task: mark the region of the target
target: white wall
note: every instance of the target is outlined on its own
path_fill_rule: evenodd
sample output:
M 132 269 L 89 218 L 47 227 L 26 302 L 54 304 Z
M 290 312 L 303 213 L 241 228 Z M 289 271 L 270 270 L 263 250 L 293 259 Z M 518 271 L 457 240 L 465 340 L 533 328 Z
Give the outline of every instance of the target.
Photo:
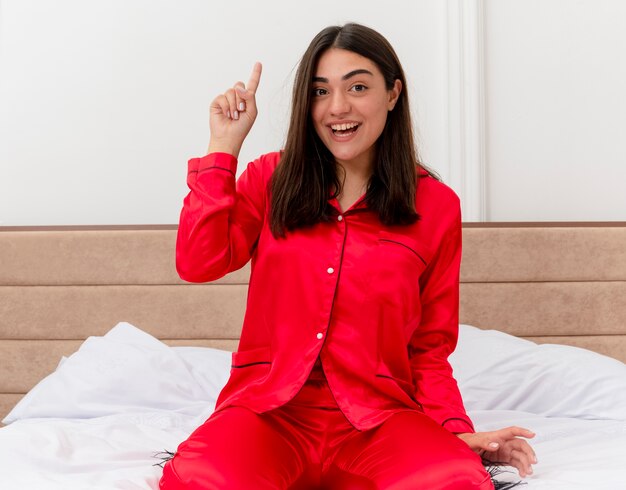
M 487 0 L 485 7 L 485 57 L 487 201 L 488 220 L 500 220 L 626 220 L 626 3 L 622 0 Z
M 0 0 L 0 225 L 176 223 L 185 188 L 186 160 L 204 154 L 208 141 L 208 104 L 214 96 L 239 79 L 246 80 L 254 60 L 265 64 L 258 96 L 260 115 L 241 155 L 243 161 L 280 147 L 284 141 L 292 75 L 299 58 L 313 35 L 325 26 L 355 20 L 379 29 L 395 46 L 408 74 L 423 158 L 461 195 L 466 220 L 626 220 L 626 150 L 621 141 L 626 131 L 626 66 L 624 62 L 626 3 L 621 0 L 412 0 L 364 0 L 358 3 L 321 0 L 310 4 L 286 0 L 229 2 L 157 0 Z
M 425 144 L 424 154 L 436 169 L 442 166 L 443 49 L 442 36 L 446 5 L 436 0 L 409 1 L 387 0 L 383 9 L 377 0 L 362 1 L 358 4 L 323 0 L 313 3 L 243 0 L 236 3 L 199 0 L 91 0 L 0 0 L 0 225 L 175 223 L 186 191 L 186 163 L 189 157 L 204 155 L 208 142 L 208 106 L 213 97 L 240 79 L 246 81 L 255 60 L 264 62 L 264 72 L 258 94 L 260 114 L 240 157 L 243 161 L 282 147 L 294 68 L 312 37 L 325 26 L 355 20 L 380 30 L 396 48 L 406 68 Z

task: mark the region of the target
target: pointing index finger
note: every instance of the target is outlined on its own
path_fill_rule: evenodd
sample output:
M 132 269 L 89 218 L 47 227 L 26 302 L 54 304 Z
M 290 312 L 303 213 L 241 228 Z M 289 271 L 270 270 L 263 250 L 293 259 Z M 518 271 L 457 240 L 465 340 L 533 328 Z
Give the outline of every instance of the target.
M 260 62 L 256 62 L 254 66 L 246 88 L 251 92 L 256 93 L 260 80 L 262 70 L 262 66 Z

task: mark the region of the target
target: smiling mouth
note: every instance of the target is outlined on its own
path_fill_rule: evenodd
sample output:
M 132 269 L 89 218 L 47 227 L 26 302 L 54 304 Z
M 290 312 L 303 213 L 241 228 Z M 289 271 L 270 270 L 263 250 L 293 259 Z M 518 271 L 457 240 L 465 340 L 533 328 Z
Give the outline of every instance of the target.
M 341 137 L 346 137 L 351 135 L 355 133 L 359 128 L 359 124 L 355 123 L 350 123 L 346 124 L 331 125 L 331 129 L 334 135 Z

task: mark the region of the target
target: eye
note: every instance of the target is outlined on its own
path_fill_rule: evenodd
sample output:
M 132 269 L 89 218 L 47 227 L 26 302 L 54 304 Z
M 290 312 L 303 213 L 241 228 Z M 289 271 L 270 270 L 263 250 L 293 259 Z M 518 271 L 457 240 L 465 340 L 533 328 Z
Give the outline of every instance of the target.
M 312 91 L 312 95 L 315 97 L 326 95 L 327 93 L 326 89 L 322 88 L 314 88 Z
M 351 87 L 352 92 L 353 91 L 358 92 L 363 92 L 368 89 L 367 88 L 365 85 L 361 84 L 356 84 Z

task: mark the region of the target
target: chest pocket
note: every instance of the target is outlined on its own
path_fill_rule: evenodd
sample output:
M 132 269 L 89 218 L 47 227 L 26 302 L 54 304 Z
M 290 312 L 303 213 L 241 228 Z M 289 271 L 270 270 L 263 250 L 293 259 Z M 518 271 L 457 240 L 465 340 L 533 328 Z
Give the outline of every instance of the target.
M 375 285 L 376 297 L 381 304 L 394 306 L 405 312 L 414 312 L 417 306 L 415 301 L 420 295 L 420 278 L 427 267 L 431 256 L 424 246 L 410 236 L 386 231 L 379 231 L 375 254 L 371 258 L 372 263 L 368 267 L 372 272 L 371 280 Z
M 423 243 L 408 235 L 381 230 L 378 234 L 375 250 L 367 267 L 371 271 L 370 290 L 371 309 L 377 313 L 377 346 L 383 352 L 406 352 L 406 344 L 415 326 L 415 319 L 419 318 L 421 310 L 421 280 L 433 256 Z

